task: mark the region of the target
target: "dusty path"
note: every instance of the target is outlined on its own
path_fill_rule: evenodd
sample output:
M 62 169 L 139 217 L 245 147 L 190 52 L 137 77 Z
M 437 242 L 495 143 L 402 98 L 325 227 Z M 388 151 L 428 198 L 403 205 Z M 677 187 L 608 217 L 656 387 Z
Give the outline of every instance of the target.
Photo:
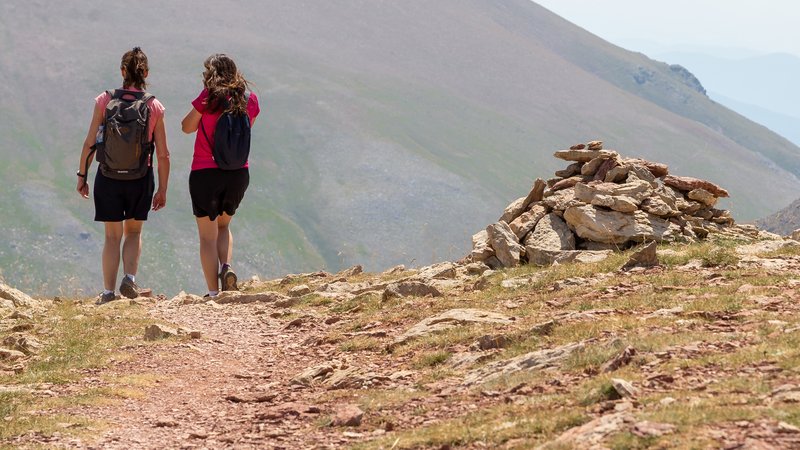
M 322 448 L 343 446 L 360 438 L 344 436 L 343 431 L 319 426 L 332 411 L 312 388 L 291 385 L 290 379 L 307 367 L 330 358 L 333 346 L 303 344 L 321 333 L 315 319 L 306 318 L 298 325 L 285 328 L 289 320 L 270 317 L 271 308 L 251 305 L 231 305 L 218 309 L 203 305 L 190 305 L 177 308 L 156 307 L 151 314 L 169 322 L 203 332 L 201 339 L 161 346 L 143 345 L 131 350 L 134 356 L 130 362 L 117 364 L 109 370 L 126 376 L 133 373 L 156 373 L 161 381 L 141 399 L 130 399 L 121 404 L 84 411 L 91 416 L 109 422 L 113 427 L 97 442 L 88 446 L 102 448 L 217 448 L 227 446 L 239 448 Z

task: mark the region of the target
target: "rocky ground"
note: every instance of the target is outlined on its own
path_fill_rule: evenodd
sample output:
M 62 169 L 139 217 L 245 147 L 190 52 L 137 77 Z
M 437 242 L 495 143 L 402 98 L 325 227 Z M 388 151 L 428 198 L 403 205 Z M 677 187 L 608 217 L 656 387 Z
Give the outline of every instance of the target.
M 491 272 L 483 263 L 445 263 L 412 271 L 399 267 L 382 274 L 363 274 L 357 267 L 336 275 L 321 272 L 246 283 L 242 293 L 228 294 L 212 301 L 184 293 L 173 298 L 122 300 L 97 308 L 90 299 L 39 301 L 3 288 L 0 303 L 0 447 L 142 448 L 520 448 L 798 448 L 800 444 L 800 307 L 795 300 L 800 286 L 800 244 L 792 240 L 737 240 L 727 237 L 704 243 L 659 246 L 657 254 L 633 256 L 633 249 L 594 263 L 568 263 L 546 268 L 527 266 Z M 656 257 L 658 265 L 650 267 L 638 263 Z

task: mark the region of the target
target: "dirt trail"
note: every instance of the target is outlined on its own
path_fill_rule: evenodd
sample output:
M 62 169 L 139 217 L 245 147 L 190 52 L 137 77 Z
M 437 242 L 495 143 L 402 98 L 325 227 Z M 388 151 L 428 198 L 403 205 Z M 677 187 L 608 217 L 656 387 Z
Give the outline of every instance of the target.
M 132 361 L 118 364 L 108 370 L 119 374 L 154 373 L 162 380 L 141 399 L 129 399 L 120 404 L 82 411 L 91 417 L 111 423 L 112 427 L 98 442 L 85 446 L 103 448 L 216 448 L 226 446 L 241 448 L 313 448 L 338 447 L 352 442 L 354 438 L 343 436 L 342 431 L 320 428 L 319 423 L 331 409 L 320 401 L 314 389 L 291 385 L 290 379 L 305 368 L 331 357 L 332 345 L 309 345 L 302 342 L 321 333 L 313 318 L 307 318 L 299 325 L 284 329 L 289 321 L 270 317 L 271 308 L 249 305 L 233 305 L 217 310 L 205 305 L 190 305 L 177 308 L 155 307 L 151 313 L 156 317 L 204 333 L 201 339 L 159 347 L 143 345 L 132 350 Z

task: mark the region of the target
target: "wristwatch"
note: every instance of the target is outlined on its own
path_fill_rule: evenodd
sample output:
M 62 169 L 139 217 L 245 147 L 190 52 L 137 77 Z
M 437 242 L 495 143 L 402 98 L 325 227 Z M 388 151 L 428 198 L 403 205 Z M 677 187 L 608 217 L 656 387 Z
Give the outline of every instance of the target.
M 87 174 L 83 174 L 79 172 L 81 171 L 77 171 L 76 174 L 79 177 L 83 178 L 87 178 Z

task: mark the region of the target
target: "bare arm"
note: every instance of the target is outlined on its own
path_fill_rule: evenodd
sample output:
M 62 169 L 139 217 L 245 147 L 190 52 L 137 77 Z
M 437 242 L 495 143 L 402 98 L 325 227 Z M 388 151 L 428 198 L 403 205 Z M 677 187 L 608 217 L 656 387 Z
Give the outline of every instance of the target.
M 200 121 L 202 114 L 193 107 L 187 114 L 184 118 L 181 123 L 183 132 L 189 134 L 197 131 Z
M 154 137 L 156 150 L 155 152 L 157 161 L 158 179 L 158 188 L 153 198 L 152 208 L 157 211 L 166 205 L 166 195 L 168 186 L 170 167 L 170 155 L 167 143 L 166 130 L 163 115 L 156 125 L 154 131 Z
M 103 120 L 103 111 L 100 105 L 95 104 L 93 115 L 86 138 L 84 142 L 79 160 L 78 172 L 88 177 L 88 170 L 92 163 L 92 160 L 89 161 L 89 167 L 86 166 L 86 160 L 89 155 L 90 149 L 95 143 L 97 131 Z M 76 191 L 85 198 L 89 198 L 89 188 L 85 178 L 78 176 Z

